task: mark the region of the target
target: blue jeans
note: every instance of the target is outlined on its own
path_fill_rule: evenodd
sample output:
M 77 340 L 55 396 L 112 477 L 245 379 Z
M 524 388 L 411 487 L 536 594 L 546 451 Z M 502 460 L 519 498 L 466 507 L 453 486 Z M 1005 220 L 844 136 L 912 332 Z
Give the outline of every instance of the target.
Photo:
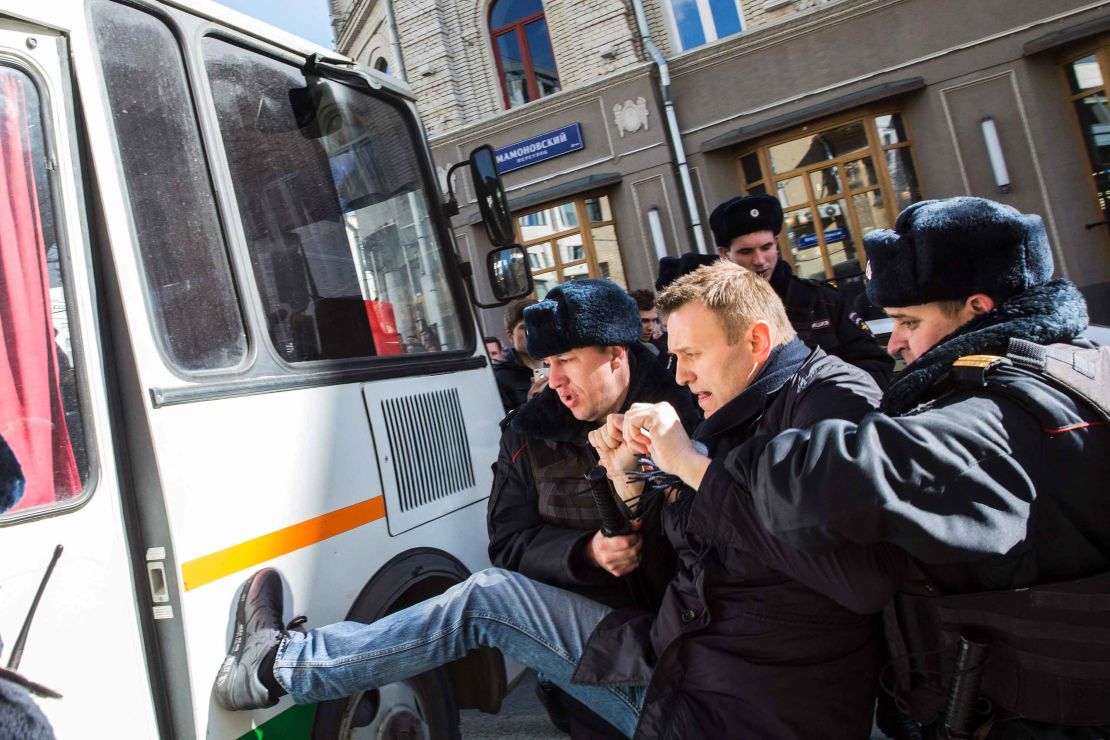
M 465 656 L 468 651 L 482 646 L 497 648 L 505 655 L 533 669 L 588 706 L 628 736 L 633 734 L 647 687 L 605 687 L 574 685 L 570 680 L 590 634 L 610 609 L 601 604 L 559 588 L 542 584 L 514 572 L 493 568 L 478 573 L 440 595 L 372 623 L 342 622 L 311 630 L 306 636 L 292 631 L 278 647 L 273 675 L 297 703 L 309 703 L 340 698 L 402 680 Z

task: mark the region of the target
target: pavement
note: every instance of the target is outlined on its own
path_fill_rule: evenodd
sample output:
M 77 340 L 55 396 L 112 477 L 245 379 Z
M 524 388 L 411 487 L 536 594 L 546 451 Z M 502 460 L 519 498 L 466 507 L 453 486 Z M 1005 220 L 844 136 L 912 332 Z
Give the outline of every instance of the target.
M 495 715 L 486 714 L 476 710 L 465 710 L 460 712 L 461 722 L 460 727 L 462 740 L 567 740 L 568 736 L 562 733 L 552 726 L 543 707 L 535 696 L 536 678 L 534 672 L 528 671 L 522 679 L 504 699 L 499 713 Z

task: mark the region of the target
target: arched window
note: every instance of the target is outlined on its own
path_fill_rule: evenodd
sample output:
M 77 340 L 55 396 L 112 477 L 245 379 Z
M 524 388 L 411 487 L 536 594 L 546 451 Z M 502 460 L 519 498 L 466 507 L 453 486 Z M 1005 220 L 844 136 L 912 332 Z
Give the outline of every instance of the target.
M 491 7 L 489 22 L 495 57 L 506 106 L 511 108 L 559 91 L 559 79 L 541 0 L 495 0 Z
M 373 68 L 377 71 L 379 71 L 385 74 L 390 74 L 390 67 L 387 59 L 384 57 L 378 57 L 373 64 Z

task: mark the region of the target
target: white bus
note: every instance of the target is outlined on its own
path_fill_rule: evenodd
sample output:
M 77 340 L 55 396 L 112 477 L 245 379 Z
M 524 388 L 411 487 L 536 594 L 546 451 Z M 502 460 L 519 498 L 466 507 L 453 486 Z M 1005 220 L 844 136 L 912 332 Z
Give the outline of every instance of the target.
M 19 672 L 63 695 L 40 702 L 60 738 L 455 737 L 460 706 L 497 710 L 505 684 L 504 665 L 496 652 L 476 652 L 455 665 L 345 701 L 248 713 L 224 713 L 211 700 L 211 685 L 228 643 L 233 597 L 246 576 L 264 564 L 277 567 L 288 579 L 287 609 L 320 624 L 346 619 L 369 620 L 439 592 L 487 564 L 485 516 L 501 406 L 467 297 L 468 265 L 459 264 L 420 123 L 406 87 L 283 32 L 201 0 L 0 0 L 0 328 L 0 433 L 17 453 L 27 478 L 26 497 L 0 519 L 0 628 L 6 665 L 20 651 Z M 512 231 L 490 150 L 482 147 L 469 162 L 494 244 L 508 244 Z M 531 292 L 522 249 L 509 247 L 488 264 L 499 300 Z M 57 544 L 65 548 L 37 598 Z

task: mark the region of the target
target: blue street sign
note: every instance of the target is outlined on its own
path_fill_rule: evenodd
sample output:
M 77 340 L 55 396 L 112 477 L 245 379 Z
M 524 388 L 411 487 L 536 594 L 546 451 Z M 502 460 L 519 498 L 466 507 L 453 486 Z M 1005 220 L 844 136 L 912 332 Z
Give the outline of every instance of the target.
M 846 230 L 837 228 L 829 230 L 825 232 L 825 239 L 827 244 L 843 241 L 846 237 Z M 802 249 L 818 245 L 818 239 L 816 234 L 807 234 L 802 236 L 798 240 L 798 247 Z
M 584 148 L 580 124 L 575 123 L 546 133 L 494 150 L 499 172 L 503 174 Z

